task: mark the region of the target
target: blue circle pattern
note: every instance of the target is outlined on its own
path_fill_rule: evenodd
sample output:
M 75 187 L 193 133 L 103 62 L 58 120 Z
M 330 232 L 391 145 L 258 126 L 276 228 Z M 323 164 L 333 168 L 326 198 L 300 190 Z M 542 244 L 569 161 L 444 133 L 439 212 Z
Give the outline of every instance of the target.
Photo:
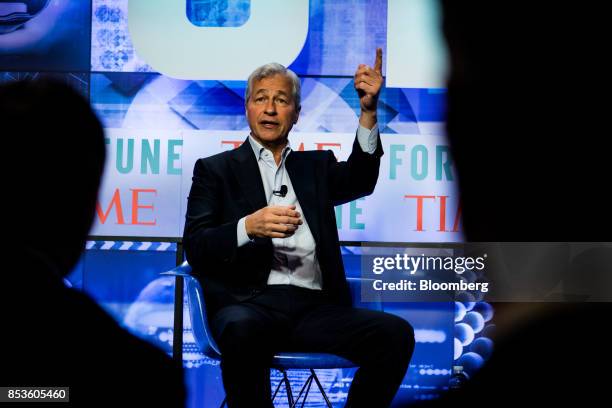
M 474 311 L 470 311 L 464 317 L 463 321 L 470 326 L 475 334 L 481 332 L 483 329 L 485 324 L 484 317 L 479 313 Z
M 463 302 L 459 301 L 455 302 L 455 327 L 454 350 L 454 361 L 453 366 L 460 367 L 463 373 L 470 377 L 481 368 L 484 363 L 491 355 L 493 351 L 493 342 L 490 337 L 495 326 L 491 323 L 494 313 L 493 307 L 488 303 L 483 301 L 475 302 L 467 300 Z
M 456 361 L 456 365 L 462 366 L 464 371 L 467 375 L 471 377 L 475 373 L 481 368 L 485 361 L 482 356 L 474 352 L 467 352 L 460 357 Z
M 486 361 L 491 356 L 493 349 L 493 342 L 490 338 L 484 337 L 480 337 L 475 339 L 470 346 L 470 351 L 476 353 L 482 357 Z
M 473 311 L 477 312 L 483 316 L 485 322 L 487 322 L 491 320 L 493 316 L 493 308 L 489 303 L 485 302 L 479 302 L 473 307 Z
M 461 322 L 465 316 L 466 314 L 466 309 L 462 302 L 455 302 L 455 320 L 454 318 L 455 323 Z

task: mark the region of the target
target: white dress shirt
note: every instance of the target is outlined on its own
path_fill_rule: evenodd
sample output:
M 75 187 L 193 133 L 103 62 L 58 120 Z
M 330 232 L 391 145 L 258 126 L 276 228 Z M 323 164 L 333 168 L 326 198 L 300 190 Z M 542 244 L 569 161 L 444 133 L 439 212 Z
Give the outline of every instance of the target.
M 295 205 L 297 210 L 301 215 L 303 224 L 299 225 L 294 234 L 285 238 L 272 238 L 273 250 L 273 259 L 270 274 L 267 281 L 267 285 L 282 284 L 288 284 L 313 289 L 322 289 L 322 283 L 321 272 L 316 253 L 316 244 L 292 185 L 289 175 L 285 167 L 285 160 L 292 150 L 289 144 L 283 149 L 280 162 L 277 166 L 271 151 L 265 148 L 250 135 L 248 139 L 257 160 L 268 206 L 286 206 Z M 377 147 L 378 133 L 378 127 L 376 124 L 371 130 L 359 125 L 357 133 L 358 142 L 362 150 L 370 154 L 374 153 Z M 237 238 L 238 246 L 244 245 L 250 241 L 246 231 L 245 222 L 246 216 L 239 220 L 237 227 Z M 286 185 L 288 189 L 285 197 L 274 195 L 272 191 L 278 191 L 282 185 Z

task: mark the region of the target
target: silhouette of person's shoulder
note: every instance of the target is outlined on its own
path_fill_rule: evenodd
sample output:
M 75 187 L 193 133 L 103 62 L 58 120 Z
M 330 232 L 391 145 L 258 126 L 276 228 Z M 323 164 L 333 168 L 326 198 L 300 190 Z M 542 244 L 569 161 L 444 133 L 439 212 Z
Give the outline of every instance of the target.
M 162 351 L 122 329 L 95 301 L 85 294 L 65 286 L 59 276 L 43 265 L 30 263 L 11 279 L 10 294 L 5 297 L 6 304 L 3 311 L 6 316 L 4 330 L 9 331 L 3 340 L 2 374 L 0 383 L 4 386 L 70 386 L 70 401 L 77 403 L 112 403 L 141 405 L 166 403 L 173 407 L 178 400 L 184 400 L 184 388 L 180 367 Z

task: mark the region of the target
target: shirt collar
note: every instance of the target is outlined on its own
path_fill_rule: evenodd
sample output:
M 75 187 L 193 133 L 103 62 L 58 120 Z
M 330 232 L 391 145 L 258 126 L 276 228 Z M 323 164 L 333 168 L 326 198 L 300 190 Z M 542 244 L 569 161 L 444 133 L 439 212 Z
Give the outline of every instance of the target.
M 252 149 L 254 153 L 257 160 L 259 160 L 264 150 L 269 150 L 262 146 L 250 133 L 248 139 Z M 292 150 L 290 145 L 290 141 L 288 139 L 287 144 L 282 151 L 281 160 L 282 162 Z

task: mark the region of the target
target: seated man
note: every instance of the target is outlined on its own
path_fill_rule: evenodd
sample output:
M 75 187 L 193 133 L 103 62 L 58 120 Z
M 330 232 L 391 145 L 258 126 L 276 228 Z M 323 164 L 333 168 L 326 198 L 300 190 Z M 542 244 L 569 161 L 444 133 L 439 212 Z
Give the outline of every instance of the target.
M 10 83 L 0 86 L 0 120 L 3 130 L 5 151 L 10 152 L 3 162 L 3 187 L 8 194 L 4 202 L 5 216 L 3 228 L 6 238 L 0 305 L 0 319 L 3 331 L 0 337 L 0 385 L 7 387 L 69 387 L 69 399 L 73 406 L 157 406 L 184 407 L 185 395 L 181 368 L 160 350 L 124 330 L 87 295 L 65 286 L 63 278 L 71 272 L 81 256 L 89 229 L 94 219 L 97 195 L 105 160 L 104 130 L 86 100 L 68 86 L 58 82 L 35 81 Z
M 188 204 L 184 241 L 187 258 L 203 285 L 213 333 L 222 353 L 221 369 L 229 407 L 271 407 L 269 374 L 271 359 L 275 352 L 288 350 L 331 353 L 344 357 L 359 365 L 349 392 L 347 407 L 385 407 L 390 404 L 406 372 L 414 347 L 413 329 L 404 319 L 382 312 L 353 308 L 341 258 L 334 207 L 372 193 L 378 177 L 380 158 L 383 153 L 377 125 L 377 104 L 382 82 L 382 51 L 378 49 L 374 68 L 360 64 L 354 78 L 354 84 L 360 99 L 361 113 L 356 139 L 348 162 L 337 162 L 331 151 L 292 151 L 287 138 L 300 113 L 300 81 L 294 73 L 279 64 L 271 63 L 258 68 L 249 76 L 245 98 L 246 112 L 251 134 L 239 148 L 196 161 Z

